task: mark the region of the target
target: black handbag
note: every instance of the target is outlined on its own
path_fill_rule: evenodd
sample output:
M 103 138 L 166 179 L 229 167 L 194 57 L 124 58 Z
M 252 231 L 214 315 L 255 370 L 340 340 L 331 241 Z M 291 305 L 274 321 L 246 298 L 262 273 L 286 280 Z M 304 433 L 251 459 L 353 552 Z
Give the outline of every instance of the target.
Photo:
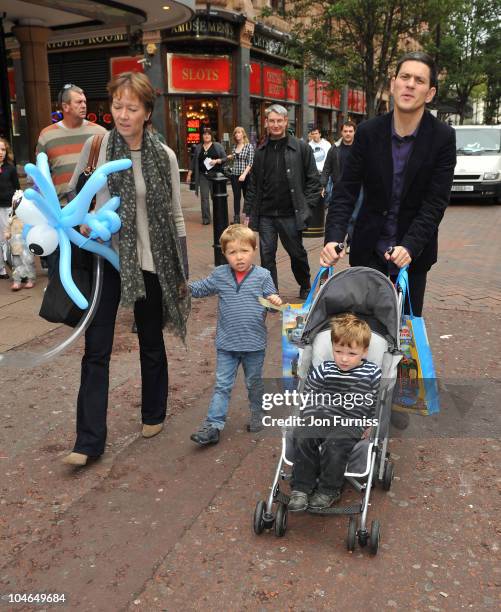
M 66 292 L 60 278 L 59 269 L 59 249 L 58 258 L 54 274 L 49 280 L 42 302 L 39 316 L 50 322 L 57 323 L 62 323 L 71 327 L 76 327 L 85 312 L 76 306 Z M 90 252 L 80 248 L 71 243 L 71 271 L 73 280 L 86 299 L 89 300 L 92 288 L 93 256 Z M 78 193 L 95 170 L 103 137 L 102 135 L 94 135 L 87 166 L 78 179 L 75 192 Z
M 85 312 L 76 306 L 66 292 L 61 281 L 59 271 L 59 260 L 58 265 L 45 290 L 39 315 L 47 321 L 55 323 L 62 323 L 71 327 L 75 327 L 79 322 Z M 71 265 L 72 277 L 75 283 L 87 300 L 89 300 L 91 294 L 93 273 L 92 274 L 93 257 L 92 253 L 78 247 L 71 242 Z

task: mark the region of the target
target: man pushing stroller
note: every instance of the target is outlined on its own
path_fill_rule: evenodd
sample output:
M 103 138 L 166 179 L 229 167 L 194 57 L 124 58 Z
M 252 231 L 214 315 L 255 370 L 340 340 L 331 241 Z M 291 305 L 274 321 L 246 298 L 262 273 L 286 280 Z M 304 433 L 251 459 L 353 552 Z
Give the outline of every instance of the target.
M 333 318 L 331 322 L 331 337 L 334 360 L 325 361 L 311 371 L 305 383 L 304 392 L 309 393 L 313 401 L 302 411 L 304 427 L 297 427 L 294 432 L 295 438 L 295 447 L 291 496 L 288 509 L 296 512 L 303 511 L 309 508 L 319 510 L 327 508 L 340 499 L 347 460 L 353 448 L 363 435 L 375 411 L 382 371 L 376 364 L 366 360 L 371 336 L 371 329 L 367 323 L 348 313 Z M 326 416 L 331 426 L 325 426 Z M 316 422 L 321 422 L 323 426 L 317 427 Z M 320 402 L 316 401 L 318 397 L 322 398 Z

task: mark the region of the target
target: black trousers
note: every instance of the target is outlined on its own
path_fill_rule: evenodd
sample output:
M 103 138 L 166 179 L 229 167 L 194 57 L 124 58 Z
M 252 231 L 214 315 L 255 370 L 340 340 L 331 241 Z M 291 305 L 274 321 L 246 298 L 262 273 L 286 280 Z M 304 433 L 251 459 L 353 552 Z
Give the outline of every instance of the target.
M 91 456 L 100 456 L 104 451 L 107 433 L 106 419 L 107 415 L 109 383 L 109 365 L 113 344 L 115 323 L 120 297 L 120 276 L 111 265 L 105 262 L 101 300 L 94 318 L 85 335 L 85 352 L 82 360 L 80 388 L 77 403 L 77 435 L 74 451 Z M 143 271 L 147 299 L 136 301 L 134 309 L 134 314 L 138 332 L 142 385 L 141 411 L 143 424 L 158 424 L 165 420 L 168 390 L 168 367 L 162 331 L 162 296 L 157 274 Z
M 410 300 L 412 307 L 412 311 L 415 316 L 422 316 L 423 305 L 427 278 L 427 272 L 419 272 L 419 273 L 408 271 Z M 380 258 L 377 254 L 373 254 L 368 266 L 378 270 L 390 277 L 394 283 L 398 273 L 390 273 L 388 270 L 388 263 Z M 410 314 L 408 299 L 406 296 L 404 310 L 405 314 Z
M 261 265 L 270 271 L 272 277 L 278 291 L 278 281 L 276 261 L 276 255 L 279 237 L 291 260 L 291 268 L 297 283 L 303 288 L 310 288 L 310 271 L 307 254 L 302 242 L 302 232 L 297 230 L 294 216 L 281 217 L 261 216 L 259 219 L 259 234 Z
M 245 198 L 248 182 L 248 176 L 244 182 L 239 182 L 239 176 L 231 174 L 231 184 L 233 193 L 234 207 L 234 216 L 240 215 L 241 205 L 241 195 L 243 194 L 244 198 Z
M 299 437 L 294 440 L 295 446 L 295 458 L 293 468 L 293 489 L 309 494 L 316 488 L 317 492 L 332 495 L 343 487 L 345 467 L 351 451 L 361 436 L 357 438 L 346 437 L 336 438 Z

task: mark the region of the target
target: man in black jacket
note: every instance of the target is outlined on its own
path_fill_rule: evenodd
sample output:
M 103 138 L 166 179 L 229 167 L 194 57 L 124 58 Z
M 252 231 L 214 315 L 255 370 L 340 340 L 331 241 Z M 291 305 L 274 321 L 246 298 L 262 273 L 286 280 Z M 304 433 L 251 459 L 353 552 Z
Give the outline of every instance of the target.
M 422 312 L 427 273 L 437 259 L 438 243 L 438 228 L 448 204 L 456 160 L 455 133 L 451 127 L 437 120 L 424 108 L 435 96 L 437 75 L 432 57 L 422 52 L 413 52 L 401 57 L 390 86 L 394 101 L 394 111 L 367 121 L 359 126 L 340 181 L 333 195 L 326 221 L 326 241 L 320 259 L 321 265 L 332 265 L 339 257 L 335 250 L 336 245 L 345 240 L 346 230 L 360 187 L 364 189 L 363 204 L 356 222 L 351 243 L 350 265 L 374 267 L 394 278 L 401 267 L 409 266 L 409 286 L 413 313 L 420 316 Z
M 255 231 L 259 232 L 261 265 L 270 271 L 276 287 L 278 288 L 276 257 L 278 236 L 291 259 L 291 266 L 294 276 L 300 287 L 300 299 L 306 299 L 310 288 L 310 272 L 307 255 L 302 242 L 302 231 L 306 228 L 311 216 L 311 209 L 319 204 L 321 187 L 319 177 L 311 147 L 301 140 L 287 134 L 287 109 L 275 103 L 265 111 L 268 139 L 256 150 L 245 200 L 245 212 L 250 216 L 249 227 Z

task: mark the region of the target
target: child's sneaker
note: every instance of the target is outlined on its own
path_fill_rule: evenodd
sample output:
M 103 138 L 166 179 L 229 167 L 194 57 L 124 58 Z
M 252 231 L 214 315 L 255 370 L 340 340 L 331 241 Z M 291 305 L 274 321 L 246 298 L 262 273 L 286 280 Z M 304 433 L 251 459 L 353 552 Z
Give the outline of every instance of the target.
M 247 425 L 247 431 L 251 433 L 257 433 L 263 429 L 262 418 L 263 414 L 261 411 L 257 413 L 251 413 L 250 421 Z
M 301 491 L 293 490 L 290 497 L 290 500 L 287 507 L 289 511 L 294 512 L 298 512 L 305 511 L 308 506 L 308 495 Z
M 336 491 L 331 495 L 326 494 L 316 491 L 311 497 L 309 501 L 308 506 L 310 508 L 319 510 L 328 508 L 340 499 L 341 495 L 340 491 Z
M 218 444 L 220 435 L 219 429 L 209 424 L 204 423 L 201 428 L 190 436 L 190 439 L 196 443 L 200 446 L 203 446 L 211 444 Z
M 21 285 L 19 282 L 13 282 L 11 286 L 11 290 L 13 291 L 17 291 L 21 289 L 22 286 Z
M 33 288 L 35 286 L 33 281 L 29 280 L 24 284 L 24 288 L 29 289 Z

